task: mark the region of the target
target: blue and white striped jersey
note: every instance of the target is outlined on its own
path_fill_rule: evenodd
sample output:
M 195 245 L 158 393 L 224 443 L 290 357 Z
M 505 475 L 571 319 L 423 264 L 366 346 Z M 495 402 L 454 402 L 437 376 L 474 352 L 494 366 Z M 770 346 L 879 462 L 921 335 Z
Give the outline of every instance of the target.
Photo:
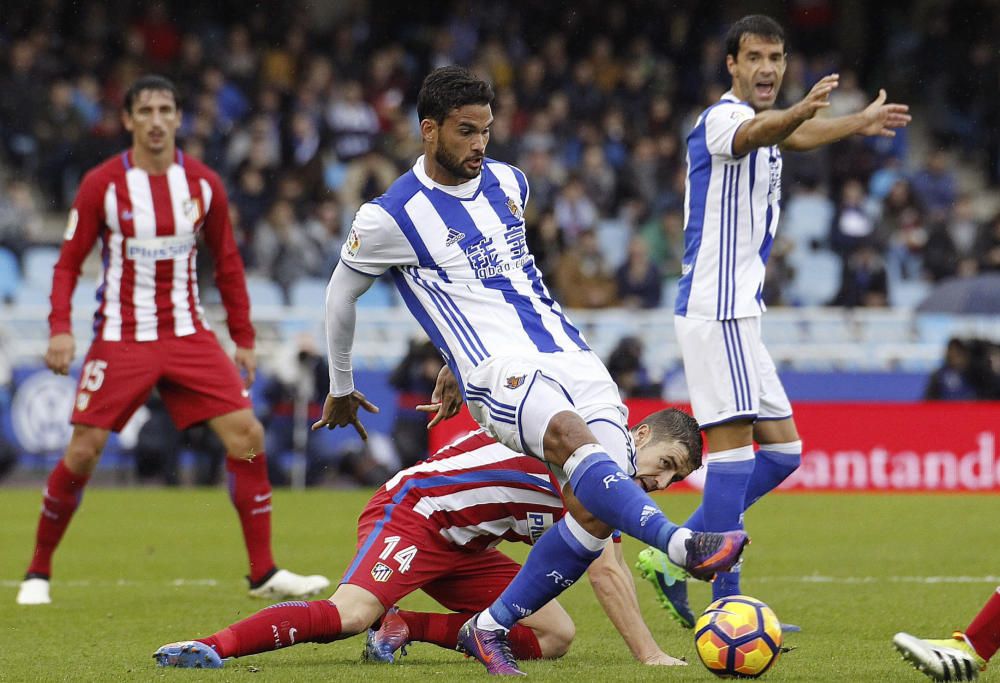
M 444 357 L 464 388 L 467 372 L 491 357 L 589 349 L 583 337 L 551 297 L 526 245 L 523 212 L 529 193 L 526 178 L 518 168 L 486 158 L 479 177 L 453 187 L 432 182 L 423 168 L 424 158 L 420 157 L 410 171 L 401 176 L 384 195 L 360 207 L 341 254 L 342 264 L 365 275 L 378 276 L 389 270 L 406 305 Z
M 762 296 L 765 268 L 773 242 L 780 211 L 782 158 L 777 146 L 759 148 L 741 157 L 733 157 L 732 144 L 737 128 L 756 114 L 751 107 L 728 91 L 720 100 L 702 113 L 688 137 L 686 198 L 685 203 L 685 250 L 675 312 L 679 316 L 707 320 L 727 320 L 760 315 L 766 308 Z

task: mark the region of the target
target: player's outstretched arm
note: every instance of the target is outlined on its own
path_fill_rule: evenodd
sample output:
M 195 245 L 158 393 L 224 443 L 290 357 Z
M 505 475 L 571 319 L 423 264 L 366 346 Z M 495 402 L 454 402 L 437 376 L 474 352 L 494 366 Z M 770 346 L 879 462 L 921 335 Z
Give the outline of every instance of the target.
M 896 129 L 907 126 L 911 120 L 908 104 L 886 103 L 887 96 L 885 89 L 880 89 L 879 94 L 864 110 L 853 114 L 828 119 L 814 118 L 803 123 L 782 144 L 783 148 L 795 151 L 807 151 L 836 141 L 855 134 L 870 136 L 894 137 Z
M 632 574 L 624 559 L 620 543 L 608 543 L 603 553 L 588 567 L 588 576 L 596 597 L 609 618 L 619 632 L 635 658 L 639 661 L 651 665 L 683 665 L 687 663 L 663 652 L 654 639 L 641 614 Z
M 814 117 L 818 111 L 829 106 L 829 95 L 839 84 L 839 74 L 831 74 L 819 80 L 801 101 L 784 110 L 772 110 L 759 113 L 740 126 L 733 138 L 732 147 L 733 155 L 739 157 L 748 153 L 755 149 L 783 143 L 803 124 Z

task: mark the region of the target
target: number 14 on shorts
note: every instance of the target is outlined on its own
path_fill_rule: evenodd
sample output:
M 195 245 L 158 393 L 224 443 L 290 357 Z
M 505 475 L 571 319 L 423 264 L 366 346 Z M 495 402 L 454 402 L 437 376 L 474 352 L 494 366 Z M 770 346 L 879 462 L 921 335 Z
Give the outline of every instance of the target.
M 393 555 L 393 552 L 402 538 L 398 536 L 389 536 L 384 539 L 385 547 L 379 556 L 379 560 L 387 560 L 392 554 L 392 558 L 398 563 L 399 571 L 404 574 L 407 572 L 418 550 L 415 545 L 410 545 L 400 550 Z

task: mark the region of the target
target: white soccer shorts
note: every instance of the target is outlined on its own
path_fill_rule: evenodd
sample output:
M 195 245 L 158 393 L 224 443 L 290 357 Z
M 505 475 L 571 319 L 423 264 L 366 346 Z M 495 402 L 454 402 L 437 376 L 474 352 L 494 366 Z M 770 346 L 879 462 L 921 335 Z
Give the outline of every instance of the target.
M 771 357 L 760 337 L 760 317 L 749 317 L 723 321 L 694 319 L 675 315 L 675 328 L 682 355 L 692 409 L 695 417 L 702 429 L 738 419 L 775 420 L 791 417 L 792 409 Z
M 628 428 L 628 412 L 610 375 L 597 356 L 592 351 L 568 351 L 556 353 L 540 353 L 527 356 L 491 358 L 471 371 L 466 379 L 466 398 L 472 417 L 495 438 L 510 449 L 543 459 L 543 437 L 553 415 L 566 410 L 573 410 L 585 420 L 610 457 L 629 475 L 634 474 L 634 443 Z M 558 478 L 563 474 L 554 467 L 553 471 Z

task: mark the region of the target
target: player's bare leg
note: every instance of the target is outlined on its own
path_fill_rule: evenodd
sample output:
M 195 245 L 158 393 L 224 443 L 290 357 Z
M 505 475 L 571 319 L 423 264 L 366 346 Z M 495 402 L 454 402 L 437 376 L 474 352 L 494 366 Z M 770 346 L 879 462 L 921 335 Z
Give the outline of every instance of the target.
M 301 598 L 314 595 L 328 588 L 330 584 L 326 577 L 319 575 L 302 576 L 277 567 L 273 559 L 271 548 L 271 486 L 268 479 L 263 428 L 250 409 L 241 409 L 211 419 L 206 422 L 224 444 L 227 453 L 226 468 L 229 475 L 229 493 L 240 519 L 250 565 L 250 595 L 266 599 Z
M 76 424 L 63 458 L 49 475 L 43 495 L 42 511 L 37 529 L 35 549 L 24 580 L 20 586 L 16 601 L 23 605 L 47 604 L 51 602 L 49 587 L 51 572 L 51 559 L 80 502 L 84 488 L 98 462 L 109 435 L 109 430 L 91 426 Z

